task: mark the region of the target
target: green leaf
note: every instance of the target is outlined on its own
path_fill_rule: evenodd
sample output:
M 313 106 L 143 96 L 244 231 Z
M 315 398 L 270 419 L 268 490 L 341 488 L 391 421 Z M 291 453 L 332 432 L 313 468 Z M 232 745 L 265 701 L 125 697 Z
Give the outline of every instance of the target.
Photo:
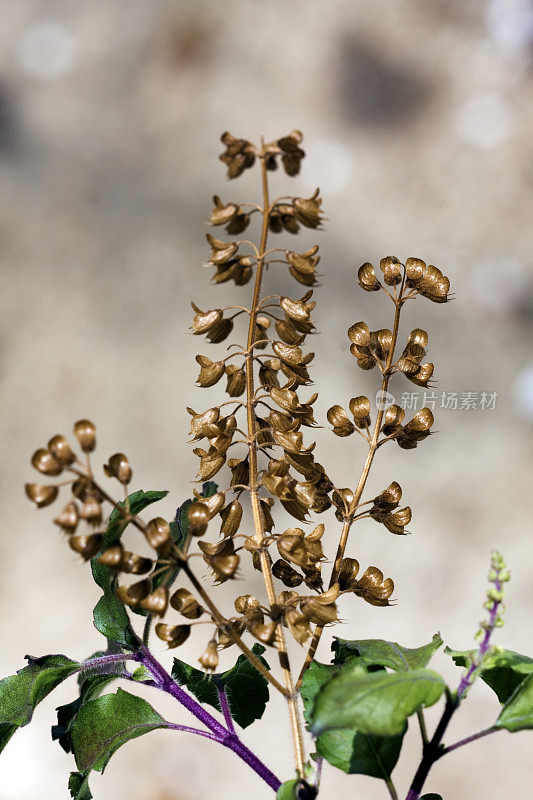
M 533 674 L 533 659 L 509 650 L 497 653 L 486 656 L 478 675 L 496 694 L 501 704 L 506 702 L 528 674 Z M 477 650 L 463 651 L 456 651 L 446 647 L 444 652 L 450 656 L 458 667 L 470 667 L 472 657 L 476 654 Z
M 94 558 L 91 565 L 94 580 L 103 591 L 103 595 L 97 603 L 93 611 L 93 621 L 97 630 L 110 640 L 119 644 L 123 647 L 134 651 L 138 646 L 139 641 L 130 623 L 128 615 L 122 603 L 115 594 L 115 588 L 117 581 L 116 577 L 108 567 L 98 564 Z
M 94 624 L 98 631 L 111 640 L 129 649 L 134 649 L 138 647 L 139 641 L 131 626 L 128 615 L 122 603 L 116 596 L 115 591 L 117 580 L 115 575 L 109 567 L 100 565 L 94 557 L 91 562 L 93 577 L 98 586 L 103 589 L 104 594 L 95 607 L 93 613 Z M 102 551 L 119 541 L 128 524 L 124 519 L 119 510 L 115 508 L 110 515 L 103 542 Z M 151 504 L 160 500 L 167 495 L 169 491 L 155 491 L 151 490 L 146 492 L 140 490 L 129 495 L 130 512 L 135 515 L 140 513 Z M 118 504 L 124 509 L 124 503 Z
M 202 704 L 207 704 L 221 711 L 217 689 L 217 685 L 224 689 L 232 718 L 244 729 L 262 716 L 269 698 L 268 682 L 247 659 L 245 655 L 241 655 L 234 666 L 226 672 L 209 675 L 175 658 L 171 676 L 190 690 Z M 265 651 L 263 646 L 256 643 L 251 650 L 268 670 L 269 666 L 262 655 Z
M 77 714 L 83 705 L 90 700 L 98 697 L 106 686 L 121 675 L 125 673 L 125 669 L 122 672 L 98 674 L 86 676 L 80 686 L 80 696 L 70 703 L 56 708 L 57 714 L 58 724 L 52 727 L 52 740 L 58 740 L 60 745 L 67 753 L 72 752 L 72 741 L 71 734 Z
M 143 699 L 119 689 L 115 694 L 109 694 L 87 702 L 78 712 L 72 731 L 72 743 L 78 769 L 82 772 L 89 770 L 103 771 L 115 751 L 128 741 L 156 729 L 168 727 L 168 723 Z
M 296 792 L 297 792 L 299 780 L 298 779 L 294 779 L 283 783 L 278 790 L 276 796 L 276 800 L 296 800 L 297 796 Z
M 335 664 L 343 664 L 349 662 L 359 663 L 368 667 L 380 666 L 389 668 L 398 672 L 420 669 L 426 667 L 433 654 L 444 642 L 438 633 L 433 636 L 431 643 L 414 649 L 405 648 L 394 642 L 376 639 L 360 640 L 346 640 L 335 638 L 332 647 Z
M 327 731 L 319 736 L 316 743 L 317 750 L 332 766 L 336 767 L 349 774 L 361 774 L 385 780 L 389 779 L 392 772 L 397 763 L 401 750 L 404 733 L 407 729 L 406 724 L 403 733 L 393 736 L 382 736 L 367 734 L 351 729 Z
M 498 729 L 506 729 L 512 732 L 533 728 L 533 674 L 529 674 L 521 683 L 504 705 L 495 725 Z
M 364 733 L 355 729 L 347 729 L 336 731 L 327 731 L 319 735 L 316 743 L 317 751 L 332 765 L 349 774 L 362 774 L 383 779 L 389 778 L 398 760 L 406 727 L 405 725 L 402 733 L 396 736 L 379 736 Z M 340 666 L 326 665 L 313 661 L 303 678 L 301 692 L 304 705 L 304 715 L 308 723 L 312 722 L 315 700 L 323 686 L 340 673 Z
M 88 780 L 90 771 L 85 772 L 87 773 L 73 772 L 70 775 L 68 786 L 71 797 L 75 800 L 92 800 L 93 796 L 88 785 Z
M 35 707 L 60 683 L 79 669 L 79 663 L 71 660 L 63 655 L 50 655 L 38 658 L 26 657 L 29 663 L 15 675 L 7 677 L 0 682 L 0 753 L 18 727 L 25 726 L 31 721 Z
M 408 717 L 421 707 L 433 705 L 441 696 L 445 688 L 444 678 L 430 670 L 422 669 L 392 674 L 383 672 L 368 672 L 363 666 L 355 665 L 330 679 L 317 694 L 312 712 L 312 732 L 317 736 L 325 731 L 346 728 L 356 729 L 365 733 L 390 736 L 403 734 Z

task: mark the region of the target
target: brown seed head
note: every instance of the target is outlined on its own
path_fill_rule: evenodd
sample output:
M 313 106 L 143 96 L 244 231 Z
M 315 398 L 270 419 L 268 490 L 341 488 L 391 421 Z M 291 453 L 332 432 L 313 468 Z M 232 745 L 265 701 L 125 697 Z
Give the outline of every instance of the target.
M 77 526 L 79 521 L 79 512 L 77 504 L 73 501 L 70 501 L 63 509 L 60 513 L 53 521 L 60 528 L 69 535 L 75 532 Z
M 191 629 L 191 625 L 180 625 L 172 626 L 162 623 L 157 623 L 155 627 L 156 634 L 159 638 L 167 643 L 170 650 L 183 644 L 189 637 Z
M 171 539 L 171 533 L 169 524 L 165 519 L 158 517 L 149 521 L 144 531 L 147 540 L 150 546 L 157 551 L 164 549 Z
M 53 485 L 41 485 L 33 483 L 25 483 L 25 491 L 28 498 L 34 502 L 38 508 L 44 507 L 54 502 L 58 495 L 59 490 L 57 486 Z
M 57 476 L 62 472 L 63 468 L 62 464 L 50 451 L 40 447 L 32 456 L 31 462 L 35 469 L 41 473 L 50 476 Z
M 92 533 L 85 535 L 71 535 L 68 541 L 70 548 L 83 557 L 83 559 L 87 561 L 96 555 L 101 548 L 104 536 L 104 533 Z
M 167 609 L 169 592 L 166 586 L 162 585 L 158 587 L 140 602 L 140 606 L 151 613 L 161 617 L 165 614 Z
M 91 421 L 84 419 L 76 422 L 74 426 L 73 431 L 84 453 L 88 453 L 94 451 L 96 444 L 96 427 Z
M 209 672 L 214 672 L 218 665 L 219 660 L 217 648 L 217 643 L 215 639 L 209 641 L 205 651 L 198 660 L 204 669 Z
M 107 476 L 111 478 L 115 478 L 124 485 L 127 485 L 130 481 L 132 477 L 132 469 L 126 456 L 122 453 L 116 453 L 110 457 L 108 463 L 104 465 L 104 471 Z
M 48 448 L 58 461 L 65 466 L 70 464 L 75 460 L 75 456 L 68 442 L 64 436 L 58 434 L 51 438 L 48 443 Z
M 184 616 L 189 619 L 197 619 L 204 613 L 204 609 L 200 605 L 195 599 L 190 591 L 185 588 L 180 588 L 170 597 L 170 604 L 173 608 Z
M 210 517 L 209 512 L 205 504 L 197 501 L 191 504 L 187 510 L 187 514 L 190 526 L 189 531 L 192 536 L 202 536 L 206 531 Z

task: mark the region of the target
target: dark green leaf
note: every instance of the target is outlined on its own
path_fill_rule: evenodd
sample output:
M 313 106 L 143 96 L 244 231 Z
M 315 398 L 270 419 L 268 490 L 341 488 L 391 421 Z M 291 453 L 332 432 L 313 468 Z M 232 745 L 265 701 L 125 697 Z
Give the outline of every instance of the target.
M 388 779 L 398 760 L 406 725 L 404 731 L 398 736 L 380 736 L 368 734 L 352 729 L 325 732 L 318 736 L 316 744 L 317 750 L 331 765 L 351 774 L 363 774 L 383 779 Z M 340 674 L 340 666 L 326 665 L 313 661 L 303 678 L 301 692 L 304 705 L 304 717 L 311 724 L 315 700 L 322 687 L 331 680 L 334 675 Z
M 529 674 L 522 682 L 507 701 L 503 707 L 497 720 L 495 726 L 501 729 L 506 729 L 512 732 L 533 728 L 533 674 Z
M 438 701 L 445 688 L 445 683 L 441 676 L 431 670 L 423 669 L 400 673 L 368 672 L 363 666 L 355 665 L 331 678 L 317 694 L 312 712 L 312 731 L 316 736 L 327 730 L 349 728 L 368 733 L 386 736 L 401 735 L 404 731 L 407 718 L 422 706 L 429 706 Z
M 107 638 L 114 641 L 127 648 L 134 649 L 138 646 L 139 641 L 132 628 L 126 610 L 115 594 L 117 580 L 113 572 L 107 567 L 98 564 L 95 556 L 91 563 L 94 581 L 103 589 L 104 594 L 95 607 L 93 612 L 94 626 Z M 155 491 L 151 490 L 146 492 L 140 490 L 129 495 L 130 512 L 135 515 L 140 513 L 151 504 L 160 500 L 167 495 L 169 491 Z M 119 510 L 115 508 L 110 515 L 104 538 L 102 550 L 106 549 L 119 540 L 128 524 L 124 519 Z M 118 504 L 124 509 L 124 503 Z
M 0 751 L 3 749 L 17 728 L 27 725 L 31 721 L 35 707 L 55 688 L 64 680 L 78 670 L 79 664 L 62 655 L 49 655 L 38 658 L 27 657 L 29 663 L 15 675 L 7 677 L 0 682 Z
M 529 673 L 533 675 L 533 659 L 509 650 L 504 650 L 501 652 L 488 655 L 484 660 L 483 665 L 479 672 L 481 678 L 496 694 L 500 702 L 505 703 Z M 451 656 L 456 665 L 462 667 L 470 667 L 471 659 L 477 651 L 456 651 L 446 647 L 444 652 Z
M 77 715 L 80 709 L 86 702 L 99 696 L 105 687 L 122 673 L 114 674 L 98 674 L 86 676 L 80 687 L 80 696 L 70 703 L 57 708 L 57 714 L 58 724 L 52 727 L 52 739 L 57 740 L 66 753 L 72 752 L 72 744 L 71 733 Z
M 398 672 L 424 668 L 428 663 L 434 653 L 443 643 L 442 639 L 438 633 L 433 636 L 431 643 L 415 649 L 405 648 L 394 642 L 376 639 L 360 640 L 346 640 L 335 638 L 332 647 L 335 655 L 334 664 L 342 664 L 353 661 L 368 667 L 377 666 L 386 667 Z
M 70 775 L 68 786 L 71 797 L 75 800 L 92 800 L 93 796 L 88 785 L 88 780 L 90 771 L 85 772 L 87 773 L 73 772 Z
M 429 794 L 425 794 L 418 799 L 420 800 L 443 800 L 442 796 L 438 794 L 434 793 L 427 793 Z
M 202 704 L 207 704 L 221 711 L 217 688 L 217 684 L 223 688 L 226 694 L 230 711 L 232 717 L 241 727 L 245 728 L 262 716 L 269 698 L 268 682 L 255 668 L 244 655 L 240 655 L 234 667 L 223 673 L 216 673 L 210 676 L 178 659 L 174 659 L 172 674 L 173 678 L 190 690 Z M 259 659 L 264 666 L 269 669 L 267 662 L 262 658 L 265 648 L 256 642 L 251 650 Z
M 316 743 L 317 751 L 332 765 L 349 774 L 362 774 L 385 780 L 389 779 L 399 757 L 403 740 L 403 734 L 392 736 L 381 736 L 366 734 L 356 730 L 347 729 L 327 731 L 319 736 Z
M 137 649 L 138 639 L 130 623 L 128 615 L 122 603 L 115 594 L 116 577 L 108 567 L 99 565 L 94 558 L 91 564 L 94 581 L 102 588 L 104 593 L 94 608 L 93 613 L 94 624 L 97 630 L 107 638 L 131 650 Z
M 103 771 L 114 752 L 128 741 L 156 729 L 168 727 L 168 723 L 145 701 L 120 689 L 114 694 L 109 694 L 87 702 L 78 713 L 72 731 L 72 743 L 78 769 L 82 772 L 89 770 Z

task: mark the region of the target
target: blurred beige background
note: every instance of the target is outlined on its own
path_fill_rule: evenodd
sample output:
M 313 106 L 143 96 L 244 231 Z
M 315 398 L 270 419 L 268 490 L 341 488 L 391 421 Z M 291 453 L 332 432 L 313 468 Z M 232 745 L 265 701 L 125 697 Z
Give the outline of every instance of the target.
M 249 288 L 209 287 L 203 226 L 215 192 L 227 200 L 257 200 L 259 188 L 257 171 L 229 184 L 217 158 L 222 130 L 257 140 L 261 133 L 271 139 L 301 127 L 308 156 L 296 181 L 274 173 L 273 193 L 309 193 L 320 184 L 328 221 L 324 232 L 277 240 L 302 250 L 320 241 L 323 277 L 316 317 L 321 334 L 312 341 L 321 424 L 330 405 L 360 393 L 374 394 L 377 376 L 358 371 L 348 351 L 347 326 L 363 318 L 374 328 L 391 326 L 389 303 L 356 287 L 354 267 L 389 254 L 426 258 L 449 274 L 457 300 L 442 307 L 421 300 L 407 310 L 404 331 L 419 325 L 430 331 L 430 356 L 437 366 L 436 435 L 415 451 L 381 449 L 369 485 L 369 496 L 398 479 L 413 510 L 412 538 L 394 537 L 370 521 L 362 522 L 348 549 L 363 565 L 376 564 L 396 581 L 397 606 L 378 610 L 352 598 L 341 610 L 352 621 L 334 631 L 343 637 L 387 637 L 412 647 L 423 644 L 438 628 L 451 647 L 467 648 L 480 619 L 490 548 L 501 547 L 513 572 L 500 644 L 533 655 L 531 510 L 533 393 L 532 327 L 533 323 L 533 4 L 527 0 L 333 0 L 318 2 L 92 0 L 1 0 L 0 53 L 1 267 L 1 490 L 0 675 L 20 669 L 25 653 L 65 652 L 82 660 L 100 644 L 89 615 L 98 593 L 88 574 L 52 527 L 49 509 L 37 513 L 23 497 L 23 482 L 33 479 L 28 457 L 56 431 L 69 433 L 74 420 L 87 415 L 99 425 L 99 460 L 124 449 L 135 467 L 134 488 L 167 488 L 171 493 L 158 509 L 169 516 L 189 493 L 197 462 L 187 444 L 187 406 L 209 408 L 221 392 L 196 390 L 194 355 L 207 345 L 187 336 L 191 296 L 203 306 L 248 300 Z M 238 760 L 206 741 L 159 731 L 116 753 L 104 777 L 92 780 L 95 799 L 194 800 L 272 795 Z M 426 787 L 450 800 L 498 797 L 503 789 L 516 800 L 530 798 L 532 736 L 501 733 L 450 756 L 436 766 Z M 33 724 L 16 734 L 0 763 L 2 800 L 67 798 L 66 780 L 73 763 L 49 737 L 55 706 L 74 697 L 72 681 L 40 705 Z M 280 701 L 243 736 L 284 779 L 291 776 L 289 733 Z M 320 458 L 340 486 L 355 482 L 364 455 L 362 442 L 318 430 Z M 479 684 L 449 733 L 450 742 L 492 723 L 497 709 L 491 692 Z M 386 797 L 376 780 L 326 769 L 321 796 Z M 498 393 L 495 410 L 440 409 L 441 392 Z M 394 774 L 402 796 L 418 756 L 417 733 L 411 725 L 409 754 Z M 285 273 L 271 271 L 266 286 L 300 295 Z M 184 713 L 150 693 L 151 702 L 178 722 Z M 459 676 L 443 654 L 435 662 L 455 684 Z M 332 515 L 326 515 L 331 552 L 339 529 Z M 202 644 L 194 640 L 181 655 L 194 661 Z M 397 395 L 415 388 L 400 378 L 390 388 Z M 330 636 L 325 636 L 318 656 L 327 661 Z

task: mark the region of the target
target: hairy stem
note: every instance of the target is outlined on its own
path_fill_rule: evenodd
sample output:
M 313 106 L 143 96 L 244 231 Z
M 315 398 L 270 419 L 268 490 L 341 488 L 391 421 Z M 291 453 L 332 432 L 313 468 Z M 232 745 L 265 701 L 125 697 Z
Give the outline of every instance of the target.
M 193 698 L 188 695 L 173 679 L 146 647 L 142 646 L 137 653 L 137 658 L 151 673 L 154 678 L 157 687 L 171 695 L 205 725 L 210 734 L 206 732 L 201 734 L 217 741 L 232 751 L 262 778 L 275 792 L 282 783 L 261 760 L 251 751 L 247 748 L 234 731 L 226 728 L 220 723 Z M 183 729 L 183 726 L 173 726 L 177 729 Z M 188 728 L 192 732 L 201 732 Z
M 273 582 L 268 553 L 263 545 L 264 533 L 264 522 L 258 492 L 257 427 L 254 406 L 254 347 L 257 317 L 264 269 L 270 210 L 267 172 L 263 145 L 260 159 L 263 197 L 263 219 L 261 237 L 257 260 L 256 275 L 250 313 L 250 318 L 246 351 L 246 400 L 249 447 L 250 495 L 255 532 L 255 538 L 259 547 L 260 564 L 270 608 L 276 603 L 276 594 Z M 293 681 L 283 628 L 279 623 L 276 629 L 276 645 L 284 681 L 291 725 L 297 771 L 302 775 L 305 761 L 298 701 Z
M 484 737 L 488 735 L 496 732 L 501 729 L 492 726 L 488 728 L 471 735 L 441 750 L 439 758 L 465 745 Z
M 329 588 L 337 581 L 342 560 L 344 556 L 350 532 L 354 519 L 354 515 L 359 503 L 367 481 L 374 457 L 378 449 L 378 442 L 384 414 L 384 398 L 388 388 L 398 335 L 401 310 L 403 304 L 402 297 L 405 279 L 405 270 L 399 297 L 395 302 L 395 311 L 393 327 L 391 348 L 384 368 L 381 386 L 381 398 L 367 454 L 358 483 L 354 491 L 353 499 L 344 520 L 334 564 L 329 584 Z M 301 686 L 303 675 L 310 665 L 314 657 L 323 632 L 323 626 L 317 624 L 297 683 L 297 687 Z

